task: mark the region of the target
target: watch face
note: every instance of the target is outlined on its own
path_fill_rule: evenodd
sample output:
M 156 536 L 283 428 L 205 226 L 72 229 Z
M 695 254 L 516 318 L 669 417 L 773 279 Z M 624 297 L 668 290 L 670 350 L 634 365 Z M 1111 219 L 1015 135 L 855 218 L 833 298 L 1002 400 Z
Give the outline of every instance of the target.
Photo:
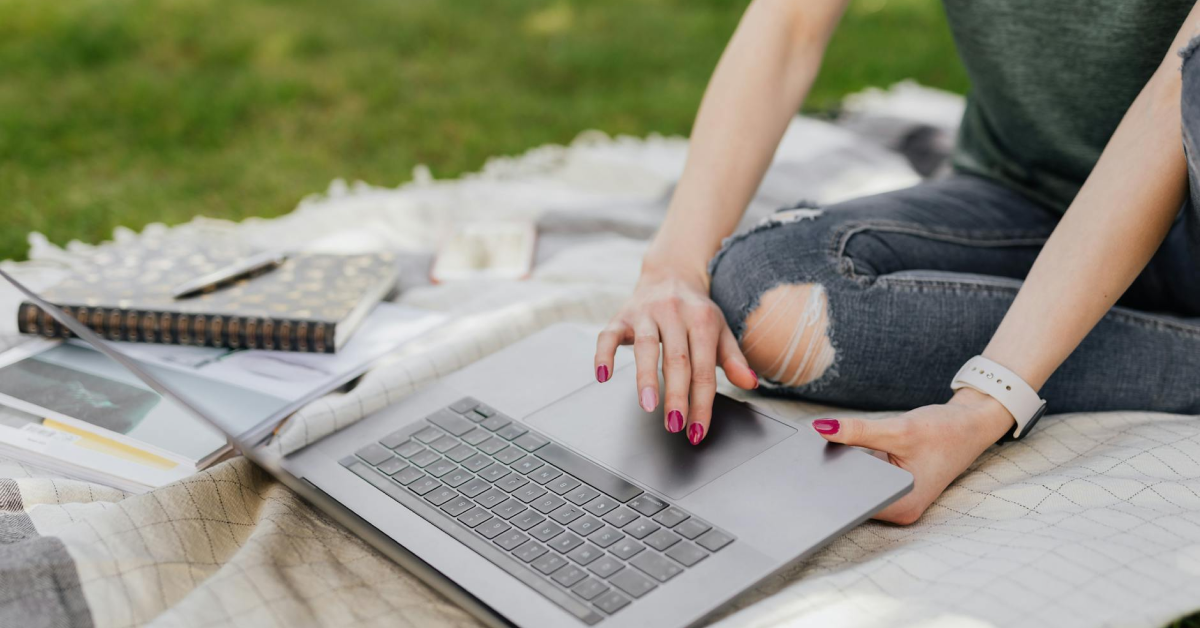
M 1048 403 L 1044 402 L 1029 420 L 1026 425 L 1020 436 L 1016 438 L 1018 440 L 1025 437 L 1029 433 L 1044 414 L 1047 408 Z

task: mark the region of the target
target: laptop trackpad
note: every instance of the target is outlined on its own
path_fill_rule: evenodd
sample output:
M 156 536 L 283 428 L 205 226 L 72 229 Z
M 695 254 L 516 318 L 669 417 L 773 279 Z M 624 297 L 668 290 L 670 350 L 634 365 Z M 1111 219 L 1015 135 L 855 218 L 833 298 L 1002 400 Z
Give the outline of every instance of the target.
M 591 384 L 526 418 L 525 422 L 573 449 L 626 475 L 643 484 L 677 500 L 733 469 L 793 434 L 795 429 L 751 410 L 744 405 L 721 395 L 716 397 L 712 426 L 708 435 L 699 446 L 691 446 L 684 433 L 671 434 L 665 430 L 662 406 L 654 413 L 647 413 L 638 406 L 635 385 L 635 368 L 621 368 L 606 384 Z

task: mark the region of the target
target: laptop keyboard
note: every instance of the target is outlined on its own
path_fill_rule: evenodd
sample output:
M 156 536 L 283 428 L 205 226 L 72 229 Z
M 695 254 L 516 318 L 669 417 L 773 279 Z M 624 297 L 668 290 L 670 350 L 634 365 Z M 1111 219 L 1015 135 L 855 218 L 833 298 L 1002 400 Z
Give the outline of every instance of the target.
M 340 460 L 343 466 L 590 625 L 650 595 L 655 589 L 732 543 L 735 537 L 651 494 L 474 399 L 465 398 Z

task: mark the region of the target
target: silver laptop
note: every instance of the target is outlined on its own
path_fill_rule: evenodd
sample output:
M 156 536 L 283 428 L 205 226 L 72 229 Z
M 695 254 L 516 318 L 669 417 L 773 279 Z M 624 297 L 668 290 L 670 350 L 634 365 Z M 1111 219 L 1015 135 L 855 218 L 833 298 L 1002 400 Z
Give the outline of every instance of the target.
M 684 627 L 699 622 L 731 599 L 871 516 L 912 489 L 911 475 L 862 451 L 827 443 L 810 429 L 778 420 L 761 409 L 718 395 L 710 434 L 698 447 L 664 429 L 661 412 L 647 414 L 637 404 L 631 353 L 620 351 L 611 381 L 598 385 L 592 376 L 593 334 L 583 329 L 563 324 L 536 334 L 440 380 L 436 384 L 283 459 L 271 457 L 265 448 L 229 439 L 244 454 L 322 510 L 488 624 L 500 626 Z M 60 322 L 135 373 L 146 384 L 217 428 L 220 424 L 75 321 L 1 273 Z

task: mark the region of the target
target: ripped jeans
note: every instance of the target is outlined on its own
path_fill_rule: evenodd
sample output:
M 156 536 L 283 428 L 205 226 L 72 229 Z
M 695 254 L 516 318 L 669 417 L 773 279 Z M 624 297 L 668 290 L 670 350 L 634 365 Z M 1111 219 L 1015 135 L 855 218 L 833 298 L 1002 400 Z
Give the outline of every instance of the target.
M 950 399 L 949 380 L 965 361 L 983 350 L 1010 306 L 1024 278 L 1060 216 L 991 180 L 959 174 L 906 189 L 845 202 L 821 210 L 802 207 L 784 210 L 748 232 L 729 238 L 710 264 L 711 292 L 764 384 L 778 392 L 823 403 L 863 409 L 909 409 Z M 1200 67 L 1184 63 L 1183 132 L 1191 192 L 1164 243 L 1135 282 L 1046 383 L 1041 392 L 1052 412 L 1139 410 L 1200 414 L 1200 162 Z

